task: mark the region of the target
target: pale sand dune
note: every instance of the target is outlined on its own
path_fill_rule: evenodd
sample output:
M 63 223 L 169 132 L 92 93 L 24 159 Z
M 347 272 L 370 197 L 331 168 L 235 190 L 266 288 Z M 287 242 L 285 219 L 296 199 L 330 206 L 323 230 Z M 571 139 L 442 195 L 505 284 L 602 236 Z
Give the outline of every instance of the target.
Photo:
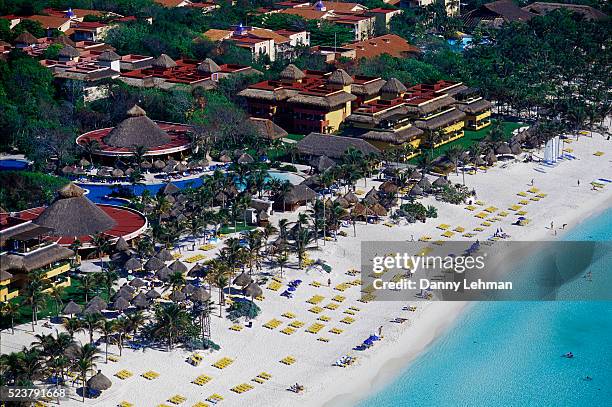
M 460 315 L 466 303 L 415 303 L 418 307 L 417 312 L 401 311 L 405 303 L 383 302 L 359 303 L 359 286 L 353 286 L 343 293 L 333 290 L 335 284 L 355 278 L 344 274 L 347 269 L 360 267 L 360 242 L 364 240 L 389 240 L 404 241 L 427 234 L 437 240 L 440 234 L 435 225 L 445 223 L 470 229 L 482 222 L 461 206 L 448 205 L 429 198 L 423 203 L 436 205 L 440 217 L 423 224 L 413 224 L 389 228 L 382 225 L 357 224 L 357 237 L 353 237 L 352 227 L 345 229 L 349 237 L 326 243 L 322 250 L 312 252 L 310 257 L 325 259 L 332 267 L 332 288 L 308 286 L 313 279 L 325 284 L 329 275 L 310 274 L 294 269 L 287 271 L 285 282 L 298 277 L 304 281 L 291 300 L 264 288 L 265 301 L 261 302 L 262 313 L 254 322 L 253 328 L 246 328 L 239 332 L 229 331 L 230 321 L 212 316 L 212 339 L 223 348 L 213 354 L 206 354 L 200 367 L 192 367 L 184 361 L 190 352 L 178 349 L 169 353 L 164 350 L 149 349 L 142 351 L 125 350 L 119 362 L 100 363 L 98 367 L 112 380 L 113 386 L 98 399 L 87 401 L 87 405 L 114 406 L 124 399 L 138 406 L 156 406 L 175 394 L 183 394 L 188 399 L 180 406 L 190 406 L 214 393 L 220 393 L 225 399 L 220 405 L 233 406 L 328 406 L 349 405 L 390 379 Z M 501 223 L 496 223 L 477 237 L 482 241 L 500 226 L 516 240 L 559 239 L 548 227 L 553 220 L 556 229 L 566 222 L 569 229 L 582 220 L 612 204 L 612 184 L 599 191 L 592 191 L 589 182 L 598 178 L 612 179 L 612 143 L 597 134 L 572 143 L 573 153 L 579 160 L 565 161 L 543 174 L 535 171 L 536 164 L 511 163 L 507 168 L 494 168 L 484 173 L 466 177 L 466 184 L 478 190 L 478 198 L 501 209 L 518 202 L 517 192 L 529 189 L 531 180 L 547 197 L 526 207 L 531 224 L 526 227 L 510 226 L 515 217 L 510 216 Z M 327 297 L 320 305 L 326 305 L 337 293 L 347 297 L 336 311 L 327 310 L 319 315 L 329 315 L 332 319 L 317 336 L 304 331 L 318 316 L 308 311 L 312 306 L 305 301 L 316 293 Z M 14 335 L 3 333 L 3 352 L 17 349 L 30 342 L 29 325 L 25 325 Z M 377 330 L 382 324 L 384 339 L 364 353 L 350 350 Z M 290 321 L 280 315 L 286 311 L 292 311 L 306 325 L 289 336 L 279 333 Z M 345 353 L 358 356 L 357 364 L 346 368 L 333 367 L 332 363 Z M 359 307 L 354 324 L 347 325 L 338 322 L 349 305 Z M 231 357 L 236 361 L 223 371 L 210 365 L 222 357 Z M 242 383 L 251 383 L 255 389 L 238 395 L 228 389 Z M 202 387 L 189 383 L 202 373 L 212 376 L 213 380 Z M 254 383 L 250 380 L 264 370 L 274 376 L 265 384 Z M 260 326 L 274 317 L 284 322 L 279 329 L 270 330 Z M 305 386 L 306 391 L 299 395 L 286 391 L 287 386 L 297 382 Z M 150 381 L 138 376 L 149 369 L 161 373 L 158 379 Z M 133 371 L 134 376 L 123 381 L 112 375 L 121 369 Z M 278 362 L 287 355 L 293 355 L 298 361 L 289 367 Z M 410 319 L 401 325 L 388 322 L 399 315 Z M 345 330 L 340 336 L 327 332 L 332 326 Z M 61 405 L 82 405 L 78 397 Z M 330 339 L 329 343 L 316 341 L 320 335 Z M 450 175 L 453 182 L 461 182 L 461 176 Z M 594 151 L 604 151 L 603 157 L 593 156 Z M 117 355 L 117 347 L 111 346 L 111 351 Z M 377 183 L 369 181 L 368 188 Z M 363 189 L 363 180 L 357 186 Z M 48 333 L 49 329 L 37 328 Z

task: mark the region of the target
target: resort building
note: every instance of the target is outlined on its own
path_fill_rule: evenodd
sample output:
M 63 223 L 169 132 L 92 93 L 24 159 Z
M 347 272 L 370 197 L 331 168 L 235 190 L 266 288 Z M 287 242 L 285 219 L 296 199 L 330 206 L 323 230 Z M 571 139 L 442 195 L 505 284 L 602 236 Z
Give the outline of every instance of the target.
M 205 32 L 204 36 L 214 42 L 229 41 L 241 48 L 248 49 L 251 53 L 254 61 L 266 55 L 270 61 L 274 61 L 280 58 L 290 59 L 294 56 L 296 46 L 310 46 L 310 33 L 306 31 L 279 30 L 275 31 L 261 28 L 238 25 L 233 30 L 211 29 Z
M 477 8 L 466 13 L 462 18 L 466 27 L 472 29 L 476 28 L 480 24 L 495 28 L 499 27 L 505 23 L 523 21 L 528 21 L 536 15 L 521 8 L 511 0 L 499 0 L 494 2 L 484 4 Z
M 491 125 L 491 103 L 480 96 L 475 88 L 469 88 L 456 93 L 454 96 L 457 102 L 455 106 L 466 114 L 465 123 L 465 128 L 471 130 L 479 130 Z
M 317 71 L 303 71 L 291 64 L 281 72 L 279 80 L 270 80 L 257 83 L 238 93 L 246 99 L 249 113 L 253 116 L 261 118 L 270 119 L 288 131 L 302 134 L 311 132 L 330 133 L 338 130 L 340 125 L 351 112 L 351 103 L 358 98 L 351 93 L 352 77 L 342 70 L 337 70 L 331 73 L 325 73 Z
M 166 54 L 161 54 L 158 58 L 149 60 L 142 64 L 151 64 L 147 67 L 122 73 L 119 79 L 132 86 L 143 87 L 154 87 L 164 89 L 171 89 L 177 87 L 190 88 L 201 87 L 205 89 L 211 89 L 216 88 L 219 79 L 235 74 L 249 74 L 258 73 L 260 72 L 248 66 L 229 64 L 217 65 L 212 59 L 208 58 L 203 61 L 192 60 L 188 59 L 180 59 L 175 61 Z M 122 70 L 124 65 L 124 61 L 122 58 L 121 63 Z
M 19 295 L 19 291 L 27 284 L 27 277 L 28 273 L 40 271 L 43 278 L 47 280 L 50 286 L 68 287 L 71 283 L 70 278 L 67 274 L 70 269 L 70 260 L 74 255 L 73 251 L 45 238 L 51 233 L 52 229 L 37 225 L 31 222 L 14 217 L 7 213 L 0 213 L 0 302 L 7 301 Z
M 192 148 L 189 134 L 191 127 L 187 125 L 158 121 L 154 121 L 147 117 L 146 112 L 135 104 L 126 114 L 126 118 L 115 127 L 95 130 L 83 134 L 76 138 L 76 143 L 81 146 L 96 145 L 93 154 L 103 161 L 114 163 L 118 158 L 133 156 L 135 148 L 141 147 L 146 150 L 144 157 L 157 158 L 183 157 Z
M 560 3 L 548 2 L 535 2 L 522 7 L 522 9 L 536 15 L 544 15 L 555 10 L 562 9 L 579 15 L 585 19 L 595 21 L 603 21 L 608 19 L 608 15 L 605 13 L 590 6 L 581 4 Z
M 300 155 L 308 161 L 316 158 L 325 156 L 330 159 L 337 160 L 341 160 L 342 158 L 349 149 L 354 149 L 359 151 L 365 155 L 381 153 L 379 149 L 365 141 L 357 138 L 317 133 L 310 133 L 297 143 L 297 148 Z
M 55 200 L 47 207 L 33 208 L 8 215 L 8 224 L 27 224 L 29 228 L 36 230 L 42 240 L 64 247 L 69 247 L 78 240 L 79 244 L 79 250 L 90 250 L 96 247 L 93 239 L 95 235 L 103 234 L 113 243 L 121 238 L 127 242 L 134 240 L 146 230 L 147 222 L 143 214 L 130 208 L 110 205 L 95 204 L 86 197 L 86 191 L 70 182 L 69 184 L 60 190 Z
M 420 49 L 408 43 L 406 40 L 399 36 L 394 34 L 387 34 L 381 36 L 372 38 L 362 41 L 344 45 L 345 48 L 353 49 L 355 52 L 354 59 L 369 58 L 373 58 L 385 54 L 398 58 L 415 57 L 422 53 Z

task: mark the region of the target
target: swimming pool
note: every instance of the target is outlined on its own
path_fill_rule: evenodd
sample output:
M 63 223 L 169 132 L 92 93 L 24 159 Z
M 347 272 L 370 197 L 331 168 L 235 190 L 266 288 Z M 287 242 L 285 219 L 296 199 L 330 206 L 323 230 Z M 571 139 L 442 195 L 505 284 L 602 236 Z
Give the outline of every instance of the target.
M 15 159 L 1 159 L 0 162 L 0 171 L 21 170 L 28 168 L 29 164 L 29 162 L 25 160 Z
M 78 185 L 86 189 L 87 196 L 92 202 L 115 205 L 126 205 L 125 200 L 114 198 L 104 198 L 111 194 L 118 185 L 113 185 L 78 183 Z M 298 184 L 303 181 L 302 177 L 298 175 L 290 173 L 285 173 L 270 171 L 268 176 L 283 181 L 287 180 L 293 184 Z M 155 195 L 166 183 L 158 183 L 160 184 L 138 185 L 131 187 L 136 195 L 141 195 L 145 190 L 149 191 L 151 195 Z M 171 182 L 180 189 L 191 187 L 194 188 L 202 185 L 202 179 L 198 178 L 176 181 Z

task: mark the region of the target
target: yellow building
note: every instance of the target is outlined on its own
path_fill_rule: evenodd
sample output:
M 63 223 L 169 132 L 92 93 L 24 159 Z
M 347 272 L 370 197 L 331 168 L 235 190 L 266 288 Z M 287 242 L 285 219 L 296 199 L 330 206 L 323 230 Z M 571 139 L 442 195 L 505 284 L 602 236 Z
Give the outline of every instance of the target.
M 454 96 L 457 101 L 455 106 L 466 114 L 465 123 L 465 128 L 471 130 L 479 130 L 491 125 L 491 103 L 474 92 L 471 88 Z

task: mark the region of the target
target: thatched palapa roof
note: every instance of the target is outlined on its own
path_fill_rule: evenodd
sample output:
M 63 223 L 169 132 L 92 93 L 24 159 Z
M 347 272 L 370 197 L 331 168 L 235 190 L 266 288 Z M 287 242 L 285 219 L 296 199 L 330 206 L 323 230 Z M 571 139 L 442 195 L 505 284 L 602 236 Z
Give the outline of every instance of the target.
M 72 183 L 70 183 L 58 192 L 58 196 L 53 203 L 47 207 L 33 223 L 53 229 L 55 236 L 86 236 L 104 232 L 115 226 L 116 222 L 100 208 L 89 200 L 84 194 L 84 190 Z
M 291 190 L 284 196 L 284 202 L 291 205 L 314 200 L 317 196 L 315 191 L 308 187 L 300 184 L 292 186 Z
M 406 86 L 401 83 L 398 79 L 394 78 L 391 78 L 381 87 L 380 92 L 382 93 L 396 95 L 398 95 L 407 91 L 407 90 Z
M 113 147 L 132 148 L 135 146 L 141 146 L 149 148 L 155 147 L 171 142 L 171 137 L 152 120 L 146 116 L 146 112 L 136 104 L 126 113 L 128 117 L 111 130 L 104 138 L 104 142 L 108 145 Z
M 259 135 L 265 138 L 274 140 L 286 137 L 288 134 L 286 131 L 272 121 L 268 119 L 258 118 L 252 117 L 248 119 L 254 127 Z
M 296 95 L 289 98 L 288 101 L 290 103 L 314 106 L 326 108 L 333 108 L 346 103 L 358 99 L 355 95 L 342 91 L 340 91 L 327 95 L 317 95 L 302 93 Z
M 299 69 L 298 67 L 293 64 L 289 64 L 284 70 L 280 72 L 279 77 L 282 79 L 294 81 L 303 79 L 306 76 L 304 72 Z
M 339 85 L 343 86 L 350 85 L 353 83 L 353 79 L 347 72 L 342 69 L 337 69 L 329 76 L 327 80 L 329 84 Z
M 70 45 L 65 45 L 59 50 L 58 55 L 59 57 L 70 58 L 80 57 L 80 53 L 77 49 Z
M 104 374 L 103 375 L 99 369 L 98 373 L 92 377 L 87 381 L 87 387 L 94 390 L 99 391 L 105 390 L 109 389 L 112 385 L 111 380 L 107 378 Z
M 343 157 L 347 150 L 351 147 L 362 152 L 364 155 L 380 153 L 380 150 L 362 139 L 317 133 L 311 133 L 297 143 L 298 153 L 314 156 L 322 156 L 324 155 L 333 159 L 339 159 Z
M 166 54 L 162 53 L 161 55 L 152 62 L 152 67 L 156 68 L 167 69 L 172 68 L 177 66 L 176 62 L 170 57 Z
M 452 123 L 457 121 L 462 120 L 466 117 L 465 113 L 457 109 L 453 109 L 433 118 L 425 121 L 419 120 L 414 123 L 419 129 L 431 131 L 447 126 Z
M 222 69 L 211 59 L 207 57 L 204 61 L 197 66 L 197 71 L 207 75 L 218 72 Z

